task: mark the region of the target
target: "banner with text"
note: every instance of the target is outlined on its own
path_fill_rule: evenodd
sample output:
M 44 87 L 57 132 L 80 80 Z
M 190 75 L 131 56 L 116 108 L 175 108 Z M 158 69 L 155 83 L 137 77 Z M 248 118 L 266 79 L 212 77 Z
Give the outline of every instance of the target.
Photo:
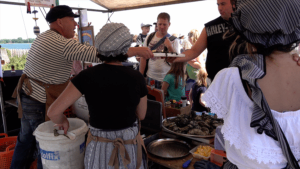
M 30 5 L 30 6 L 43 7 L 49 7 L 49 8 L 53 6 L 51 5 L 56 6 L 56 0 L 25 0 L 25 5 L 27 6 L 29 1 Z

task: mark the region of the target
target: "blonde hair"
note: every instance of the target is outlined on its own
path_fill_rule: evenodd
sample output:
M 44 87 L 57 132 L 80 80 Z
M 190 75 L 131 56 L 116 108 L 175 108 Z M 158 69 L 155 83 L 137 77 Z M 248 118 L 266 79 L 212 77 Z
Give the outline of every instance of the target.
M 240 35 L 237 35 L 236 39 L 234 40 L 229 49 L 229 59 L 232 60 L 234 53 L 235 55 L 235 50 L 240 51 L 241 48 L 244 47 L 244 52 L 250 54 L 250 56 L 254 56 L 252 55 L 256 52 L 256 48 L 250 43 L 246 41 L 241 41 L 243 42 L 238 44 L 237 41 L 240 41 L 241 38 Z M 228 29 L 223 36 L 223 40 L 224 39 L 231 37 L 235 35 L 235 33 L 230 33 L 230 32 Z
M 197 29 L 193 29 L 188 33 L 188 37 L 192 39 L 190 40 L 194 43 L 196 43 L 196 42 L 200 36 L 200 34 L 198 30 Z
M 197 74 L 197 78 L 196 82 L 198 86 L 205 85 L 203 86 L 207 87 L 207 83 L 206 80 L 208 75 L 205 68 L 200 68 Z

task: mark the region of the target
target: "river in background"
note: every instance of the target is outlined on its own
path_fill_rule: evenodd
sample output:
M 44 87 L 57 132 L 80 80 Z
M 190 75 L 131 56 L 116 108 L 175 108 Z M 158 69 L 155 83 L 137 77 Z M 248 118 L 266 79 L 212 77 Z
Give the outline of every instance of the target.
M 31 43 L 14 43 L 10 44 L 0 44 L 2 47 L 2 48 L 13 49 L 30 49 L 31 45 Z
M 8 54 L 8 49 L 10 52 L 12 57 L 16 57 L 14 56 L 20 57 L 28 53 L 29 50 L 31 46 L 31 43 L 13 43 L 11 44 L 0 44 L 2 48 L 1 50 L 0 48 L 0 58 L 6 62 L 4 63 L 9 63 L 10 61 Z

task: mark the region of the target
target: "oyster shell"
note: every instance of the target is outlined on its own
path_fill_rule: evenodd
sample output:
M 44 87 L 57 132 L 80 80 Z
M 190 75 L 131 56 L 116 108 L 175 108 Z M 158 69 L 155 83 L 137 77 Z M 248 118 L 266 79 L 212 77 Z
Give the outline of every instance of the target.
M 184 114 L 178 115 L 174 118 L 170 119 L 164 121 L 163 125 L 167 128 L 175 132 L 186 134 L 195 135 L 204 135 L 202 136 L 210 135 L 214 135 L 216 127 L 223 124 L 223 120 L 221 119 L 217 119 L 211 116 L 204 113 L 203 112 L 201 116 L 196 115 L 195 111 L 190 113 L 192 114 L 188 115 Z

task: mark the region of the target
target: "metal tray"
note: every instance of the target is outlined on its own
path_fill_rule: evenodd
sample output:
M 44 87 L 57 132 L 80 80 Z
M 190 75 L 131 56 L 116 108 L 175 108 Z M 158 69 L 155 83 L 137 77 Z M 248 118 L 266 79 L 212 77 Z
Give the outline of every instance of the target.
M 167 131 L 167 132 L 175 134 L 180 136 L 189 137 L 204 138 L 211 138 L 215 136 L 213 135 L 208 135 L 204 136 L 200 135 L 196 135 L 184 134 L 175 132 L 171 130 L 170 130 L 163 125 L 163 124 L 166 119 L 165 118 L 162 122 L 162 126 L 163 130 Z M 170 118 L 166 118 L 168 119 L 177 118 L 175 117 L 168 117 Z
M 184 141 L 176 139 L 173 139 L 167 138 L 165 139 L 161 139 L 155 140 L 148 144 L 147 149 L 148 152 L 155 156 L 163 158 L 170 159 L 181 158 L 186 156 L 189 155 L 190 152 L 189 152 L 191 148 L 189 144 Z

